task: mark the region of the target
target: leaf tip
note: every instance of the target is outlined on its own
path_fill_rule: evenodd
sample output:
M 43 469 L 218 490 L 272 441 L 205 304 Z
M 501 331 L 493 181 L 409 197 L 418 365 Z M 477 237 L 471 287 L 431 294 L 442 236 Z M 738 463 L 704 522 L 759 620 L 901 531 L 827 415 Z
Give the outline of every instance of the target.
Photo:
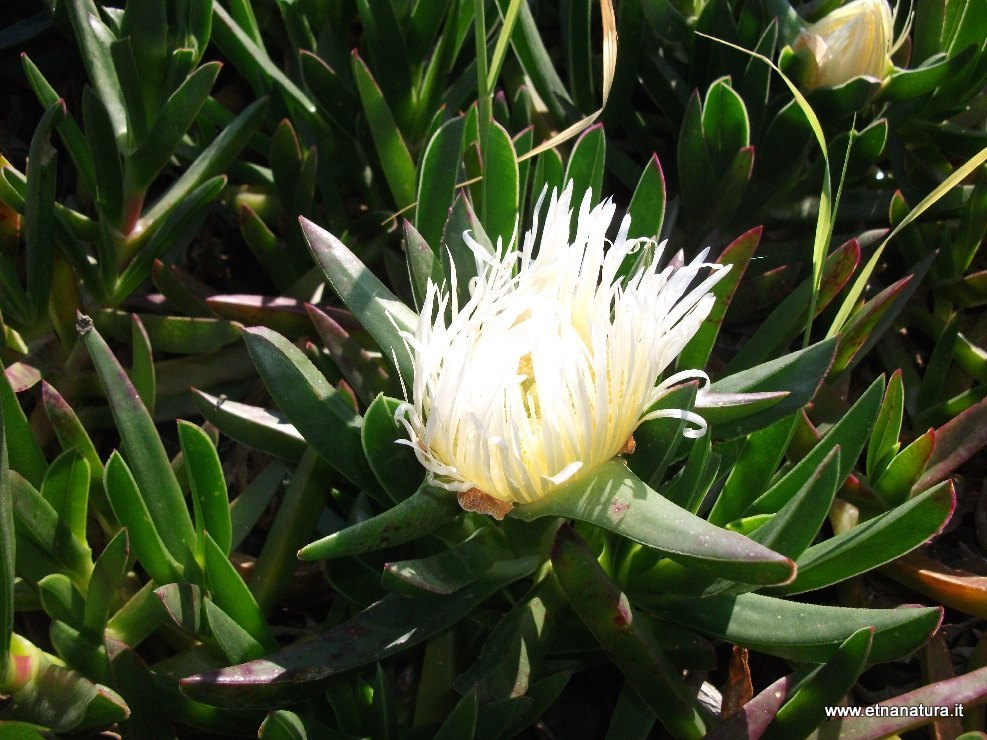
M 89 316 L 77 311 L 77 316 L 76 327 L 77 335 L 80 339 L 84 339 L 93 329 L 94 325 L 92 320 Z
M 798 568 L 796 562 L 791 559 L 786 557 L 785 559 L 785 563 L 788 568 L 788 574 L 787 579 L 775 585 L 781 586 L 788 585 L 794 581 L 798 574 Z
M 315 237 L 319 236 L 324 230 L 312 221 L 303 216 L 298 217 L 300 227 L 307 240 L 311 243 L 311 240 Z
M 206 674 L 193 674 L 195 675 L 188 676 L 179 680 L 179 687 L 183 693 L 188 689 L 195 690 L 197 687 L 206 683 Z

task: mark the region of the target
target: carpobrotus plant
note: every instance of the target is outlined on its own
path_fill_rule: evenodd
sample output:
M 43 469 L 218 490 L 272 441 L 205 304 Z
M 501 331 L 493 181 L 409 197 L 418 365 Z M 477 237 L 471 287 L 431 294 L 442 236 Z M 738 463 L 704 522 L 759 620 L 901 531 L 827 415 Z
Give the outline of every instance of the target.
M 630 689 L 674 736 L 699 737 L 718 723 L 685 677 L 707 665 L 708 639 L 726 639 L 818 668 L 794 685 L 830 686 L 824 691 L 789 692 L 785 711 L 772 710 L 774 732 L 799 734 L 820 724 L 836 666 L 855 665 L 841 680 L 852 683 L 866 664 L 907 654 L 924 641 L 940 620 L 939 609 L 867 610 L 793 602 L 781 597 L 837 583 L 908 551 L 939 529 L 954 505 L 949 485 L 938 485 L 847 533 L 813 543 L 823 528 L 836 492 L 850 473 L 880 406 L 884 382 L 877 381 L 812 450 L 775 474 L 804 403 L 827 372 L 835 345 L 831 340 L 700 388 L 696 369 L 660 375 L 674 356 L 711 339 L 698 333 L 730 271 L 696 261 L 675 271 L 658 269 L 647 241 L 627 239 L 633 224 L 624 219 L 608 252 L 603 241 L 611 207 L 583 199 L 577 220 L 571 219 L 570 186 L 552 198 L 543 230 L 533 227 L 518 250 L 493 247 L 479 227 L 446 239 L 449 296 L 457 296 L 458 274 L 468 255 L 476 271 L 462 306 L 426 281 L 422 317 L 403 305 L 332 235 L 309 222 L 302 223 L 314 255 L 340 297 L 364 323 L 411 391 L 412 404 L 378 396 L 363 416 L 360 437 L 372 478 L 362 485 L 378 513 L 305 546 L 302 559 L 329 559 L 337 579 L 378 550 L 404 553 L 383 563 L 383 585 L 390 593 L 319 637 L 250 663 L 186 678 L 183 690 L 201 701 L 243 707 L 297 699 L 323 691 L 336 674 L 428 641 L 425 662 L 448 628 L 466 640 L 469 614 L 480 600 L 509 601 L 472 664 L 453 683 L 463 698 L 444 726 L 453 729 L 467 713 L 481 727 L 488 711 L 562 678 L 551 666 L 562 615 L 570 608 L 623 673 Z M 342 472 L 354 464 L 324 433 L 316 403 L 335 408 L 335 395 L 301 353 L 269 331 L 250 330 L 247 343 L 264 380 L 293 424 L 324 440 L 320 453 Z M 714 442 L 739 436 L 753 440 L 738 453 Z M 626 320 L 630 338 L 607 344 Z M 543 377 L 546 350 L 556 372 Z M 728 459 L 726 483 L 712 488 Z M 508 517 L 499 523 L 475 511 Z
M 509 0 L 100 1 L 13 2 L 32 14 L 0 31 L 0 52 L 26 51 L 0 68 L 5 109 L 0 167 L 0 735 L 119 733 L 125 737 L 179 736 L 504 738 L 541 732 L 586 737 L 717 737 L 886 736 L 935 719 L 940 736 L 962 733 L 961 718 L 915 717 L 915 705 L 966 706 L 965 728 L 984 729 L 974 707 L 985 699 L 984 587 L 976 568 L 976 453 L 987 441 L 983 257 L 982 104 L 987 16 L 970 0 L 920 3 L 892 71 L 797 94 L 769 66 L 801 72 L 787 45 L 834 4 L 655 0 L 536 2 Z M 827 718 L 828 706 L 884 699 L 880 717 Z

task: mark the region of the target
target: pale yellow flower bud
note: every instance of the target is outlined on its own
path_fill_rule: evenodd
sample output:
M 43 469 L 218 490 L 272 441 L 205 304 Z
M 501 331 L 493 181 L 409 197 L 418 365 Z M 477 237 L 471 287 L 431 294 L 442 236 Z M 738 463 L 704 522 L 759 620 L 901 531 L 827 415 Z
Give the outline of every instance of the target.
M 815 74 L 805 81 L 808 88 L 837 86 L 862 75 L 882 80 L 891 69 L 890 56 L 893 50 L 893 19 L 887 0 L 854 0 L 807 27 L 793 44 L 794 50 L 806 49 L 815 60 Z

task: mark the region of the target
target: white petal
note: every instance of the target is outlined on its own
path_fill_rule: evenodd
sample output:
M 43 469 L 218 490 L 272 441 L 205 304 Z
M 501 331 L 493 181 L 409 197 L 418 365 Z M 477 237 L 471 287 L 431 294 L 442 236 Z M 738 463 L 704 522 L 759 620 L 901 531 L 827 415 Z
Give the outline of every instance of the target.
M 580 461 L 574 461 L 553 476 L 543 476 L 544 479 L 557 486 L 558 486 L 570 479 L 573 476 L 583 467 L 583 463 Z
M 533 501 L 616 455 L 642 419 L 668 417 L 684 419 L 695 425 L 685 435 L 702 434 L 706 425 L 698 415 L 684 410 L 646 411 L 665 389 L 696 376 L 709 381 L 701 371 L 683 371 L 656 385 L 660 375 L 708 315 L 713 299 L 708 291 L 723 274 L 723 268 L 705 265 L 705 252 L 687 266 L 659 269 L 657 256 L 642 260 L 632 276 L 622 283 L 615 275 L 627 255 L 645 245 L 659 254 L 664 246 L 645 239 L 628 239 L 630 219 L 622 219 L 616 241 L 607 248 L 606 232 L 617 208 L 609 201 L 593 206 L 589 193 L 581 194 L 574 241 L 570 243 L 573 195 L 571 182 L 560 192 L 552 192 L 542 223 L 537 212 L 532 230 L 491 252 L 466 233 L 463 237 L 475 256 L 478 272 L 465 305 L 456 305 L 456 275 L 452 271 L 448 291 L 429 284 L 415 336 L 405 336 L 416 370 L 409 403 L 400 405 L 395 417 L 406 430 L 416 455 L 436 483 L 453 491 L 475 487 L 500 500 Z

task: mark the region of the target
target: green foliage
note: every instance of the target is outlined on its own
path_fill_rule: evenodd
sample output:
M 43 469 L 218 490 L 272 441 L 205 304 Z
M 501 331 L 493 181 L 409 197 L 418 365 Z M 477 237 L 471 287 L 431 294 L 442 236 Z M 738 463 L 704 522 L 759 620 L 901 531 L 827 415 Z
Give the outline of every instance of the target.
M 0 688 L 0 733 L 119 734 L 136 737 L 221 733 L 265 737 L 512 737 L 581 709 L 586 735 L 705 737 L 885 736 L 921 726 L 915 718 L 826 718 L 872 665 L 905 659 L 938 630 L 944 607 L 983 618 L 984 585 L 934 548 L 958 508 L 953 477 L 983 478 L 976 457 L 987 444 L 987 273 L 981 248 L 987 228 L 985 101 L 987 17 L 979 0 L 920 1 L 886 78 L 857 77 L 835 87 L 798 91 L 812 63 L 796 37 L 834 3 L 625 0 L 616 7 L 617 63 L 611 80 L 597 3 L 508 0 L 151 0 L 123 3 L 57 0 L 0 30 L 0 51 L 26 50 L 1 71 L 13 113 L 0 158 Z M 466 304 L 483 261 L 519 239 L 539 215 L 536 203 L 570 182 L 594 204 L 610 195 L 641 245 L 617 270 L 625 280 L 650 260 L 689 262 L 703 249 L 731 271 L 715 285 L 710 314 L 667 373 L 707 369 L 711 383 L 681 382 L 657 400 L 622 454 L 499 520 L 461 508 L 454 493 L 427 476 L 398 416 L 414 388 L 415 332 L 430 282 Z M 728 717 L 700 696 L 717 696 L 719 646 L 739 645 L 774 683 Z M 930 672 L 926 684 L 886 704 L 983 702 L 982 643 L 964 675 Z M 871 608 L 874 571 L 903 584 L 880 601 L 908 608 Z M 602 106 L 603 114 L 532 158 L 533 149 Z M 693 413 L 703 417 L 709 432 L 692 439 Z M 970 531 L 956 516 L 950 537 Z

